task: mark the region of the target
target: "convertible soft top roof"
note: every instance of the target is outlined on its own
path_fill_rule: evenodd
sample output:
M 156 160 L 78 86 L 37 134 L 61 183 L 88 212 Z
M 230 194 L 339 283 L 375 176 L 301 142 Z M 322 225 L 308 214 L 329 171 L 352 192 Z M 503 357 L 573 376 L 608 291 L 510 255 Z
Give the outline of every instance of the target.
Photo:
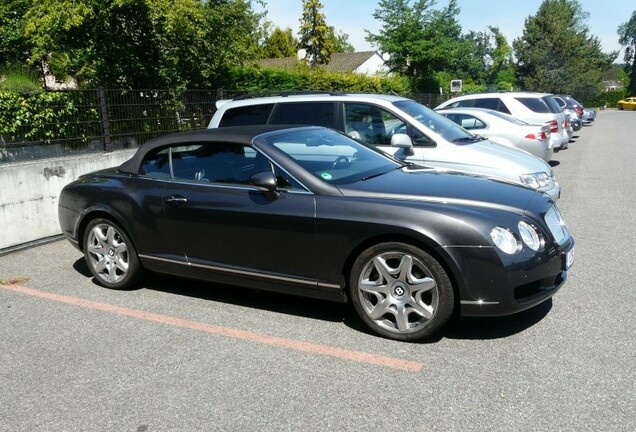
M 141 146 L 131 158 L 119 166 L 118 171 L 126 173 L 137 174 L 141 164 L 146 154 L 157 148 L 175 144 L 200 143 L 211 143 L 218 142 L 220 143 L 250 144 L 253 138 L 264 133 L 295 128 L 300 126 L 284 125 L 257 125 L 255 126 L 241 126 L 212 129 L 201 129 L 184 132 L 175 133 L 150 140 Z M 303 128 L 311 129 L 317 127 L 309 126 L 303 126 Z

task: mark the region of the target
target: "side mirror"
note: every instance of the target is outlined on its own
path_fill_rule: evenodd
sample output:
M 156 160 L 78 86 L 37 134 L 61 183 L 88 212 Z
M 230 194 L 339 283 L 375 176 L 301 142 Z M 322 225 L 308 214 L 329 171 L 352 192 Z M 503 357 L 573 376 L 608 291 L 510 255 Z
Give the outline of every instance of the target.
M 280 194 L 277 190 L 277 180 L 276 176 L 273 172 L 269 171 L 258 173 L 251 176 L 249 180 L 249 184 L 255 187 L 259 190 L 266 193 L 274 194 L 277 198 Z
M 411 138 L 405 134 L 401 134 L 397 133 L 399 134 L 394 134 L 391 138 L 391 146 L 401 148 L 403 148 L 405 155 L 410 156 L 414 155 L 413 144 Z

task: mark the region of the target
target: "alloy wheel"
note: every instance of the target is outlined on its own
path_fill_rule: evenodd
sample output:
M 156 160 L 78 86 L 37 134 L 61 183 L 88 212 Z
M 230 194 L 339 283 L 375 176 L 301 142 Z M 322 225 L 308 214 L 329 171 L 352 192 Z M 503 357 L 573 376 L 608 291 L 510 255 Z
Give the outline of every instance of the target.
M 396 251 L 389 251 L 373 256 L 364 266 L 359 277 L 357 287 L 362 308 L 368 317 L 379 327 L 390 332 L 403 334 L 412 333 L 420 330 L 432 320 L 436 313 L 439 301 L 439 293 L 438 286 L 430 271 L 418 257 L 408 253 Z
M 109 224 L 102 223 L 94 226 L 90 231 L 86 243 L 88 260 L 95 274 L 105 282 L 112 284 L 116 284 L 125 278 L 129 268 L 129 256 L 128 247 L 122 235 L 116 228 Z

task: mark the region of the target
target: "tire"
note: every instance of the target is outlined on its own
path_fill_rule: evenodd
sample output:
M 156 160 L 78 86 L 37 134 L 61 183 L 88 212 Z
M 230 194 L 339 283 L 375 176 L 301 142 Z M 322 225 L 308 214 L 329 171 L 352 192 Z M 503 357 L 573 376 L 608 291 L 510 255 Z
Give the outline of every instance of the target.
M 126 289 L 130 288 L 141 279 L 143 271 L 135 249 L 131 241 L 124 231 L 116 224 L 110 220 L 102 218 L 96 218 L 89 223 L 84 232 L 84 253 L 86 262 L 91 272 L 99 284 L 112 289 Z
M 618 104 L 617 108 L 619 109 L 617 110 L 623 110 L 623 106 L 622 104 Z
M 362 320 L 371 330 L 380 335 L 391 339 L 403 341 L 413 341 L 429 338 L 441 330 L 449 321 L 454 309 L 454 293 L 452 284 L 445 270 L 436 259 L 420 249 L 408 244 L 395 242 L 378 244 L 364 251 L 356 260 L 352 268 L 349 284 L 350 295 L 355 309 Z

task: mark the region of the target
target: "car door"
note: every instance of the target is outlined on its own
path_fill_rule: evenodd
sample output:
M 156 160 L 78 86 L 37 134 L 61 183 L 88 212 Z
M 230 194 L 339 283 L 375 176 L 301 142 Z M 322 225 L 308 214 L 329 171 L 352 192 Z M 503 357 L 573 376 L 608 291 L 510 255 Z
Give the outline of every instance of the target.
M 280 173 L 279 184 L 283 189 L 279 196 L 262 192 L 249 185 L 249 177 L 258 171 L 271 170 L 272 166 L 265 156 L 246 145 L 209 143 L 198 145 L 183 145 L 172 148 L 173 181 L 166 185 L 163 196 L 166 229 L 162 233 L 163 241 L 179 245 L 190 264 L 214 270 L 228 271 L 248 277 L 266 273 L 285 277 L 314 279 L 315 243 L 315 196 L 290 179 L 284 178 L 284 174 Z

